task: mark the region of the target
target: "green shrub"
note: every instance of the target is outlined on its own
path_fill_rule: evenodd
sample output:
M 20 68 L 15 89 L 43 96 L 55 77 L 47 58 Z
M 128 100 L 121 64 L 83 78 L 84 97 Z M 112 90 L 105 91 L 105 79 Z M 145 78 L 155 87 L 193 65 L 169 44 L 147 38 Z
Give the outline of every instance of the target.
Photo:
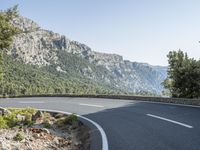
M 64 115 L 60 113 L 59 113 L 55 115 L 55 118 L 58 119 L 63 117 Z
M 1 116 L 0 117 L 0 128 L 8 128 L 6 120 Z
M 23 124 L 28 126 L 29 127 L 33 125 L 34 124 L 34 120 L 33 122 L 32 119 L 29 117 L 25 117 L 25 121 L 24 119 Z
M 48 119 L 51 118 L 51 114 L 47 112 L 43 112 L 44 118 Z
M 64 124 L 64 119 L 62 118 L 63 119 L 58 119 L 55 123 L 57 127 L 62 127 Z
M 43 123 L 44 128 L 48 128 L 47 129 L 51 128 L 51 125 L 48 120 L 45 120 Z
M 16 114 L 12 113 L 11 114 L 4 116 L 4 120 L 6 121 L 8 127 L 11 128 L 17 125 L 20 121 L 16 118 Z
M 4 116 L 0 116 L 0 128 L 11 128 L 16 126 L 20 124 L 21 123 L 25 125 L 31 126 L 34 122 L 33 123 L 31 119 L 32 117 L 32 113 L 33 115 L 36 111 L 36 110 L 32 108 L 28 108 L 20 109 L 9 108 L 9 110 L 11 113 Z M 21 120 L 17 119 L 17 114 L 19 114 L 25 116 L 25 120 Z
M 27 107 L 29 108 L 23 108 L 19 109 L 15 108 L 10 108 L 8 109 L 12 112 L 10 113 L 13 113 L 17 115 L 18 114 L 22 115 L 29 116 L 29 117 L 33 115 L 32 114 L 36 113 L 37 110 L 33 108 Z
M 6 116 L 5 115 L 5 120 L 6 120 L 9 127 L 11 128 L 15 126 L 20 123 L 20 122 L 24 124 L 25 125 L 31 126 L 34 122 L 33 123 L 31 119 L 32 117 L 32 113 L 33 115 L 36 111 L 36 109 L 32 108 L 25 108 L 19 109 L 13 108 L 9 108 L 9 111 L 12 113 L 10 114 Z M 18 120 L 16 116 L 18 115 L 16 114 L 19 114 L 23 116 L 25 116 L 25 120 L 22 121 L 22 122 L 19 120 Z
M 17 133 L 15 137 L 14 136 L 14 140 L 18 141 L 22 141 L 24 138 L 24 137 L 21 133 Z
M 78 117 L 76 115 L 72 114 L 72 115 L 67 116 L 64 121 L 65 124 L 71 124 L 71 125 L 76 122 L 78 121 Z
M 73 115 L 69 115 L 64 118 L 59 119 L 56 121 L 56 125 L 59 127 L 61 127 L 65 125 L 72 125 L 78 121 L 78 117 L 76 115 L 72 114 Z

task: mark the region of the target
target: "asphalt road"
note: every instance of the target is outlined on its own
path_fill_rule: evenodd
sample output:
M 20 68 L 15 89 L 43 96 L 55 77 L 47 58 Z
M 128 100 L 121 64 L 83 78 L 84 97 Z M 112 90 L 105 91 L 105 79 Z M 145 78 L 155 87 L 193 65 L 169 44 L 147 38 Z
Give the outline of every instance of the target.
M 104 130 L 108 138 L 108 142 L 109 150 L 200 150 L 200 108 L 196 107 L 192 107 L 173 105 L 167 104 L 151 103 L 135 101 L 123 100 L 102 99 L 92 98 L 60 98 L 52 97 L 46 98 L 40 97 L 38 98 L 26 98 L 0 99 L 0 106 L 5 107 L 24 107 L 29 106 L 44 109 L 50 109 L 75 113 L 86 117 L 94 121 L 100 125 Z

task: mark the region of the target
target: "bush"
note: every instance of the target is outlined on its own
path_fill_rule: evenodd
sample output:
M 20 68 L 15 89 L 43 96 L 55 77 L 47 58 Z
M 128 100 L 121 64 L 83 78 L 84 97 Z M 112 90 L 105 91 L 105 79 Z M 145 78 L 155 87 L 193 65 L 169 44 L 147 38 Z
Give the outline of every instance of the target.
M 76 122 L 78 121 L 78 117 L 76 115 L 72 114 L 72 115 L 67 116 L 64 121 L 65 124 L 71 124 L 71 125 Z
M 27 118 L 23 121 L 24 125 L 27 125 L 29 127 L 33 125 L 34 123 L 35 122 L 30 119 L 32 118 L 29 118 L 25 117 Z
M 64 115 L 60 113 L 59 113 L 55 115 L 55 118 L 58 119 L 63 117 Z
M 10 128 L 14 127 L 19 124 L 22 123 L 25 125 L 31 126 L 34 122 L 33 123 L 31 119 L 32 115 L 33 114 L 37 111 L 35 109 L 31 108 L 17 109 L 11 108 L 8 110 L 12 113 L 2 116 L 0 116 L 0 128 Z M 18 120 L 17 117 L 18 114 L 25 116 L 25 120 Z
M 73 115 L 69 115 L 64 118 L 62 118 L 58 120 L 57 119 L 56 125 L 59 127 L 61 127 L 65 125 L 71 125 L 75 124 L 78 120 L 78 117 L 76 115 L 72 114 Z
M 33 108 L 28 107 L 28 108 L 17 109 L 15 108 L 9 108 L 10 111 L 15 114 L 25 115 L 32 116 L 32 114 L 36 113 L 37 110 Z
M 16 114 L 12 113 L 11 114 L 7 114 L 9 115 L 4 116 L 4 120 L 6 121 L 8 127 L 11 128 L 17 125 L 20 121 L 16 118 Z
M 51 128 L 51 125 L 48 120 L 45 120 L 43 123 L 44 128 L 48 128 L 47 129 Z
M 17 133 L 15 137 L 14 136 L 14 140 L 18 141 L 22 141 L 24 138 L 24 137 L 21 133 Z
M 11 111 L 11 114 L 7 116 L 6 117 L 7 121 L 8 119 L 8 123 L 9 127 L 13 127 L 20 123 L 20 121 L 16 118 L 17 114 L 19 114 L 25 116 L 25 120 L 21 123 L 25 123 L 23 124 L 26 125 L 30 126 L 35 122 L 32 122 L 31 117 L 32 119 L 32 115 L 36 112 L 36 109 L 32 108 L 27 108 L 19 109 L 12 108 L 8 109 Z
M 0 117 L 0 128 L 8 128 L 8 126 L 6 120 L 4 120 L 4 119 L 1 115 Z

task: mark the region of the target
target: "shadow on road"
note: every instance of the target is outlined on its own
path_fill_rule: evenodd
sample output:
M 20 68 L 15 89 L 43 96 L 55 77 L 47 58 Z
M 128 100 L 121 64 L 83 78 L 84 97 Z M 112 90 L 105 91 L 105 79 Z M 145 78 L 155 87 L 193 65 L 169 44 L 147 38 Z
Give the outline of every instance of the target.
M 199 120 L 200 112 L 200 108 L 184 107 L 170 105 L 166 105 L 145 103 L 141 102 L 141 103 L 130 104 L 125 106 L 111 109 L 108 109 L 94 113 L 85 115 L 84 116 L 89 118 L 95 121 L 102 126 L 106 133 L 108 138 L 109 148 L 111 150 L 170 150 L 189 150 L 195 150 L 199 149 L 200 137 L 200 118 Z M 149 117 L 145 114 L 150 113 L 168 117 L 171 118 L 176 119 L 190 123 L 194 124 L 194 129 L 190 129 L 180 126 L 164 121 Z

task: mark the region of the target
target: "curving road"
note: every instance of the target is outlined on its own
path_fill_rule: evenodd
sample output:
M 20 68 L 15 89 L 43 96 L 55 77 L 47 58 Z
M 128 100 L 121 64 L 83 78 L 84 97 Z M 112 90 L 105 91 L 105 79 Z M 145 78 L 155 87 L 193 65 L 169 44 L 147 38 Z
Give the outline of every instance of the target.
M 48 109 L 71 112 L 77 114 L 82 115 L 94 121 L 100 125 L 104 130 L 108 138 L 108 142 L 109 150 L 200 150 L 200 107 L 191 107 L 175 105 L 134 101 L 124 100 L 101 99 L 93 98 L 78 98 L 42 97 L 38 98 L 16 98 L 8 99 L 10 98 L 0 100 L 0 106 L 5 107 L 24 107 L 29 106 L 44 109 Z M 92 149 L 96 150 L 95 145 Z M 99 144 L 98 142 L 95 144 Z

